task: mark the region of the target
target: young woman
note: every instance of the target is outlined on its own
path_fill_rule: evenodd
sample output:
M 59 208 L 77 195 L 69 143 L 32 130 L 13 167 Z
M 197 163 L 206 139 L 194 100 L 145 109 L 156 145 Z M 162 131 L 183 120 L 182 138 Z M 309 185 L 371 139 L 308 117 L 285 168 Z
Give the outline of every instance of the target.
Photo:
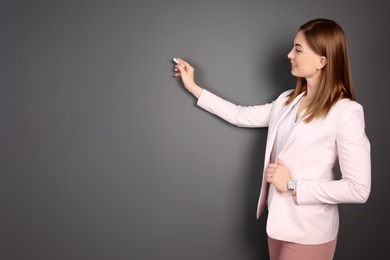
M 242 127 L 268 127 L 268 133 L 264 164 L 263 180 L 258 204 L 257 215 L 258 218 L 266 207 L 268 211 L 267 228 L 269 252 L 271 260 L 306 260 L 332 260 L 335 250 L 339 226 L 338 203 L 365 203 L 369 197 L 371 185 L 371 170 L 370 143 L 365 133 L 364 113 L 361 105 L 356 102 L 351 76 L 346 37 L 342 28 L 334 21 L 326 19 L 315 19 L 304 24 L 299 29 L 288 57 L 291 63 L 291 73 L 298 78 L 295 89 L 284 92 L 273 103 L 257 106 L 239 106 L 225 100 L 198 86 L 194 81 L 194 68 L 187 62 L 179 58 L 175 69 L 175 77 L 181 77 L 184 85 L 198 100 L 197 105 L 235 125 Z M 342 179 L 335 179 L 336 168 L 340 169 Z

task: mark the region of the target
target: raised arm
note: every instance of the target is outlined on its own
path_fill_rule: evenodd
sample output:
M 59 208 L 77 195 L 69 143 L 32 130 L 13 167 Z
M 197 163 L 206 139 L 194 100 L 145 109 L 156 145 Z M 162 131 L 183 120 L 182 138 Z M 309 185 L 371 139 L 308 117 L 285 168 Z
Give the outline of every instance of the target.
M 230 123 L 240 127 L 268 127 L 270 118 L 270 114 L 273 106 L 273 102 L 268 104 L 252 106 L 243 106 L 237 105 L 229 101 L 225 100 L 202 88 L 195 83 L 194 78 L 194 68 L 187 62 L 179 58 L 175 58 L 176 64 L 174 68 L 176 77 L 181 77 L 181 78 L 186 89 L 198 99 L 197 105 L 209 112 L 220 117 Z

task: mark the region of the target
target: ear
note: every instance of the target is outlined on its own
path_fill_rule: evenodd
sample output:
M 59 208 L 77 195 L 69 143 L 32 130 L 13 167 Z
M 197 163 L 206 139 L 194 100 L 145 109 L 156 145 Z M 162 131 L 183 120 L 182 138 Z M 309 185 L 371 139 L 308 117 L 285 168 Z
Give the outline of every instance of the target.
M 327 63 L 327 58 L 325 56 L 321 56 L 319 59 L 319 64 L 318 62 L 317 70 L 319 70 L 323 68 Z

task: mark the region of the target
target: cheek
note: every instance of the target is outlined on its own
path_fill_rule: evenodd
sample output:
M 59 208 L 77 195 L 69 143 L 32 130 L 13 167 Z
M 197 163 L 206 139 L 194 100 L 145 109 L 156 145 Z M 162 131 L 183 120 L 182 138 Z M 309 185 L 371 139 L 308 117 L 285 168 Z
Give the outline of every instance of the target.
M 295 62 L 297 65 L 297 66 L 293 71 L 292 69 L 292 73 L 294 76 L 305 77 L 309 77 L 313 75 L 316 71 L 316 67 L 312 60 L 308 59 L 304 57 L 298 57 L 300 58 L 295 58 Z

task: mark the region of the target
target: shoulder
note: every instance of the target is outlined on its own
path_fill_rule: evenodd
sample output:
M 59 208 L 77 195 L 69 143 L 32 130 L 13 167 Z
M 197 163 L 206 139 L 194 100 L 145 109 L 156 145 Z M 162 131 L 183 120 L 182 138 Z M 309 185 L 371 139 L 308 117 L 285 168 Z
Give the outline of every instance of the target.
M 291 94 L 294 90 L 295 89 L 291 89 L 287 90 L 283 92 L 277 97 L 276 101 L 279 102 L 285 102 L 287 99 L 289 94 Z
M 346 113 L 354 111 L 359 111 L 363 112 L 363 108 L 361 104 L 356 101 L 353 101 L 349 99 L 345 98 L 338 101 L 338 102 L 334 104 L 331 110 L 335 110 L 333 111 L 340 113 L 338 114 Z
M 295 89 L 290 89 L 288 90 L 287 90 L 283 92 L 279 95 L 278 99 L 282 98 L 286 99 L 289 94 L 295 91 L 293 90 Z
M 353 101 L 349 99 L 345 98 L 338 101 L 332 108 L 330 112 L 334 115 L 338 123 L 338 125 L 343 125 L 349 121 L 353 120 L 357 120 L 364 124 L 364 113 L 363 106 L 359 103 L 357 101 Z

